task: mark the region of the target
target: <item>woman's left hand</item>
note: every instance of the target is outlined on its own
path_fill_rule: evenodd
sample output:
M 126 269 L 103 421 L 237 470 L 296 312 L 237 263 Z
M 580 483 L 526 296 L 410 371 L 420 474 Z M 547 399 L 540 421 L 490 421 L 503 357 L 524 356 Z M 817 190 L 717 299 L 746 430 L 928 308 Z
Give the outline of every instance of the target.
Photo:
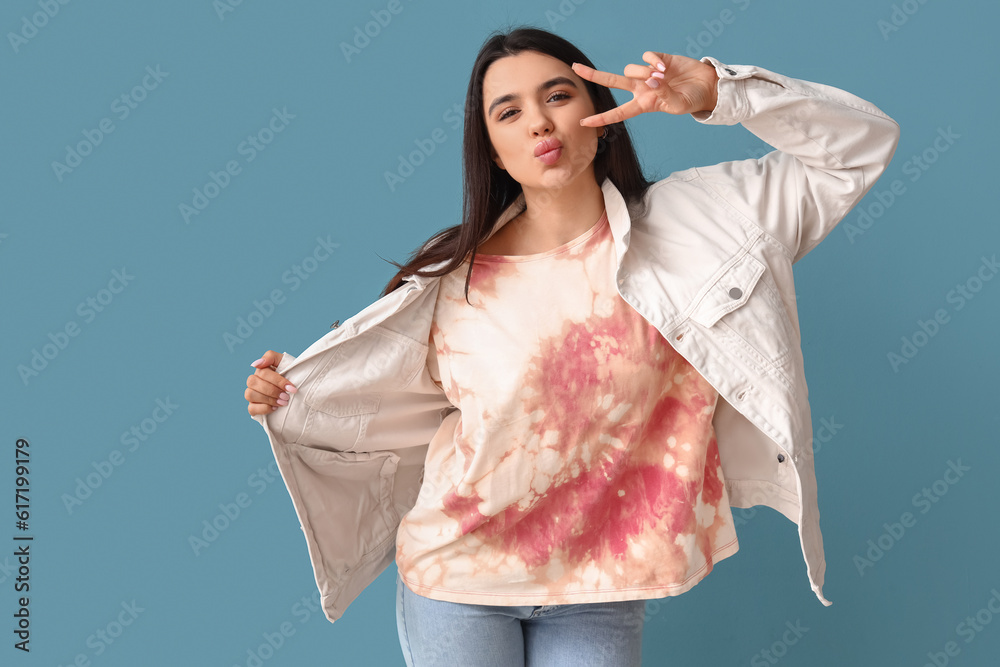
M 646 112 L 659 111 L 678 115 L 713 110 L 717 102 L 717 89 L 718 75 L 711 64 L 683 56 L 648 51 L 643 54 L 643 59 L 648 65 L 628 64 L 624 70 L 624 76 L 596 70 L 580 63 L 574 63 L 572 69 L 580 77 L 600 85 L 630 91 L 633 95 L 633 99 L 611 110 L 582 119 L 581 125 L 595 127 L 616 123 Z

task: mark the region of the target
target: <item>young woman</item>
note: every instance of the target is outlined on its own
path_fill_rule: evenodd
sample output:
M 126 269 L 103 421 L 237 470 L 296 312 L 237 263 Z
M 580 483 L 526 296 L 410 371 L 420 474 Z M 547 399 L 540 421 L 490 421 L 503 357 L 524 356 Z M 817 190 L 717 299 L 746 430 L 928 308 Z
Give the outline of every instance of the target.
M 751 67 L 648 51 L 620 76 L 598 70 L 574 45 L 544 30 L 521 28 L 489 37 L 473 65 L 465 107 L 463 222 L 433 235 L 399 270 L 377 301 L 314 343 L 297 358 L 268 350 L 247 379 L 248 412 L 264 427 L 305 533 L 326 615 L 332 622 L 393 559 L 397 565 L 397 622 L 408 665 L 639 665 L 645 599 L 683 594 L 738 548 L 730 507 L 770 506 L 797 523 L 811 587 L 821 602 L 825 564 L 818 521 L 809 414 L 791 266 L 820 242 L 873 185 L 895 152 L 899 126 L 876 107 L 844 91 Z M 705 124 L 740 124 L 777 149 L 763 157 L 680 171 L 654 184 L 645 179 L 623 120 L 651 111 L 685 115 Z M 609 87 L 630 91 L 633 99 L 617 107 Z

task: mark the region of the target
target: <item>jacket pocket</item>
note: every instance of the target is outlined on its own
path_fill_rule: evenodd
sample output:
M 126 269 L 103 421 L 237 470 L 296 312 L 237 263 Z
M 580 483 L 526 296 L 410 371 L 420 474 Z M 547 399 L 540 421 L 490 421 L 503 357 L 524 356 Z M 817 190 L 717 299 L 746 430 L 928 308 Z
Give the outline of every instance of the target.
M 287 444 L 286 470 L 282 470 L 308 545 L 310 558 L 318 585 L 324 596 L 336 592 L 353 569 L 372 560 L 384 558 L 393 547 L 395 535 L 400 519 L 391 500 L 399 456 L 391 452 L 356 453 L 352 452 L 334 452 L 296 444 Z
M 763 262 L 747 253 L 715 280 L 691 312 L 690 319 L 719 335 L 724 347 L 738 356 L 743 362 L 763 375 L 773 377 L 791 390 L 791 353 L 797 343 L 796 336 L 772 275 Z

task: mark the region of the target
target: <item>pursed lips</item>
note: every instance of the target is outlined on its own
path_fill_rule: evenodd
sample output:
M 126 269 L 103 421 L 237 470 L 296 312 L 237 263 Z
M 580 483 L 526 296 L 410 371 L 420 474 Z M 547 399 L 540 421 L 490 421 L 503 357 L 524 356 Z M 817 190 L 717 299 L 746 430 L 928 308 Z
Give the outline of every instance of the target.
M 539 157 L 546 153 L 562 147 L 561 142 L 554 138 L 545 139 L 536 144 L 534 151 L 534 156 Z
M 560 160 L 562 152 L 562 145 L 557 138 L 549 138 L 543 140 L 536 145 L 534 152 L 535 157 L 544 164 L 548 166 L 552 166 Z

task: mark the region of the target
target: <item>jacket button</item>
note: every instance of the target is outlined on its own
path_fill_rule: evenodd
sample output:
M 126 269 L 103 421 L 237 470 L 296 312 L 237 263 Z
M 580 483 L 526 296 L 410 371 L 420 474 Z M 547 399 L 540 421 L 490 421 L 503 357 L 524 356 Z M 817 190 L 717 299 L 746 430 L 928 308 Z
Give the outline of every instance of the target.
M 339 327 L 340 320 L 338 319 L 332 324 L 330 328 L 333 329 L 335 329 Z
M 728 293 L 731 298 L 735 300 L 741 298 L 743 293 L 741 289 L 737 287 L 732 287 Z
M 777 456 L 777 459 L 779 463 L 782 462 L 784 462 L 785 458 L 784 454 L 779 453 Z
M 732 76 L 736 76 L 737 74 L 737 72 L 729 68 L 726 68 L 725 70 L 728 74 Z
M 684 335 L 684 333 L 679 333 L 675 338 L 676 341 L 679 341 L 683 339 Z

